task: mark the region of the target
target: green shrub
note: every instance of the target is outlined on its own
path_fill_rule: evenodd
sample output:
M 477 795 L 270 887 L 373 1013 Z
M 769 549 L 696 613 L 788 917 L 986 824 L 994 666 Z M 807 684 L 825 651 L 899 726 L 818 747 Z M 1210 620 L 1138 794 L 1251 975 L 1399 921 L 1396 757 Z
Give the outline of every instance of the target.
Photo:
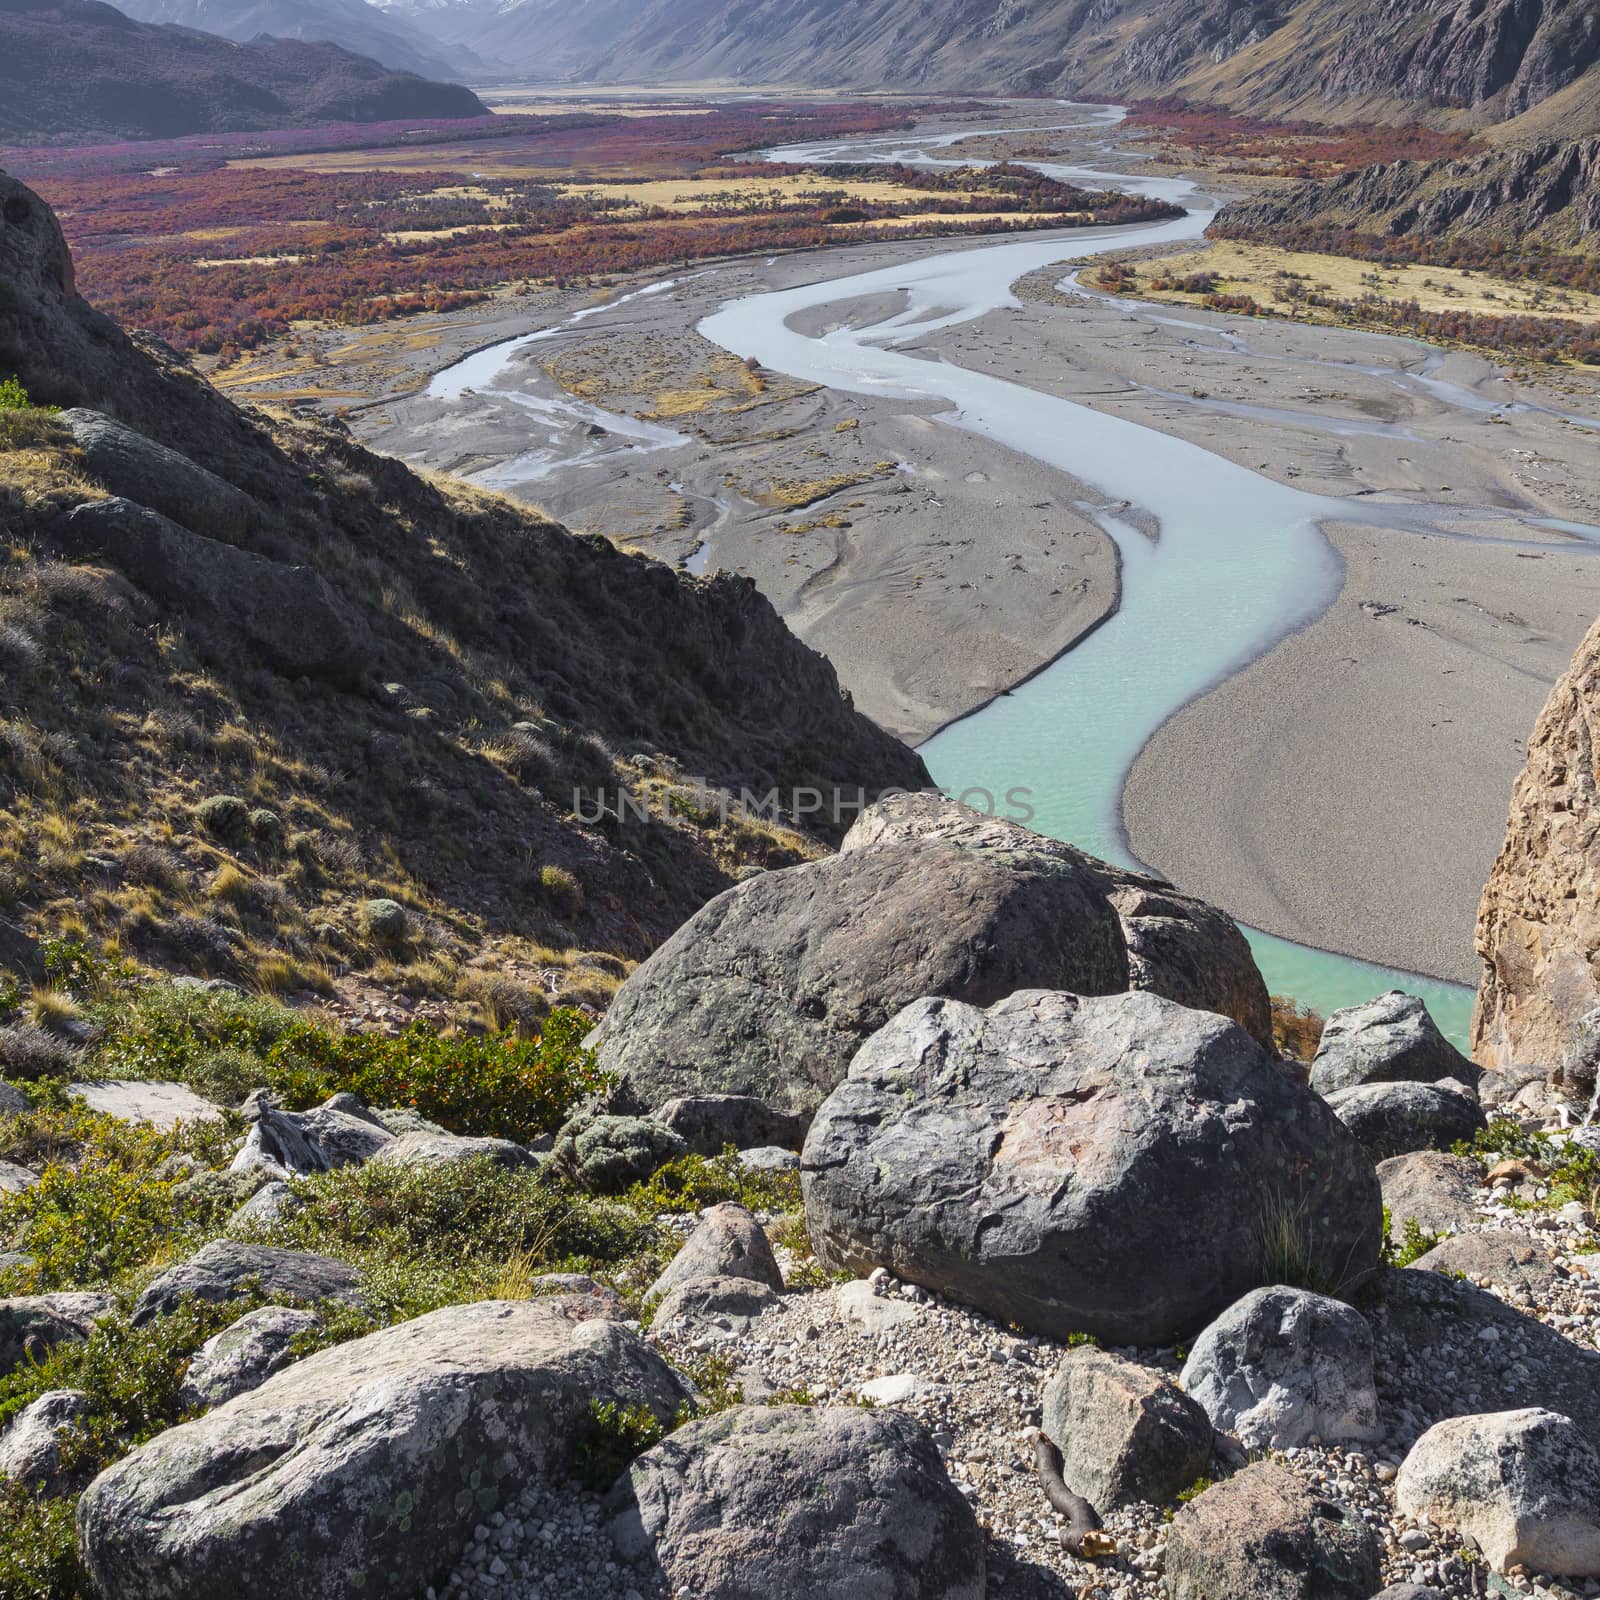
M 16 377 L 0 379 L 0 411 L 17 411 L 31 409 L 31 402 L 25 389 Z
M 801 1205 L 799 1172 L 795 1171 L 758 1171 L 745 1167 L 730 1144 L 719 1156 L 709 1158 L 694 1153 L 665 1164 L 648 1180 L 627 1191 L 623 1199 L 649 1214 L 696 1212 L 708 1206 L 732 1201 L 754 1211 L 795 1212 Z
M 225 840 L 240 837 L 248 827 L 250 810 L 245 801 L 234 795 L 214 795 L 206 798 L 195 807 L 196 820 L 210 833 Z
M 11 1600 L 79 1600 L 85 1593 L 85 1576 L 78 1559 L 75 1526 L 75 1502 L 69 1498 L 42 1498 L 20 1483 L 0 1482 L 0 1594 Z
M 576 916 L 583 909 L 584 897 L 581 885 L 571 873 L 560 867 L 548 865 L 541 869 L 539 876 L 540 891 L 545 900 L 558 915 L 570 917 Z
M 281 819 L 276 812 L 265 808 L 251 810 L 247 820 L 250 832 L 258 840 L 269 843 L 275 843 L 283 837 L 283 827 Z
M 645 1406 L 621 1408 L 616 1403 L 591 1400 L 587 1417 L 579 1422 L 569 1447 L 568 1469 L 579 1483 L 597 1493 L 608 1491 L 635 1458 L 665 1438 L 677 1423 L 664 1423 Z

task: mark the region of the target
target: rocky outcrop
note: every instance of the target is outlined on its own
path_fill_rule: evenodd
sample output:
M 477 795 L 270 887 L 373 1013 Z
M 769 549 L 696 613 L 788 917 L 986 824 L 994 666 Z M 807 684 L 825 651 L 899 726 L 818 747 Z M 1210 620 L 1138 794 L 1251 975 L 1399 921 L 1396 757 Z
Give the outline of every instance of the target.
M 184 1084 L 144 1080 L 100 1079 L 68 1083 L 67 1093 L 92 1111 L 134 1125 L 170 1130 L 179 1124 L 192 1124 L 219 1120 L 222 1109 Z
M 90 1336 L 96 1323 L 116 1310 L 115 1296 L 90 1293 L 55 1293 L 0 1300 L 0 1377 L 4 1377 L 26 1362 L 41 1360 L 53 1346 L 64 1341 L 84 1341 Z
M 600 1062 L 648 1106 L 703 1091 L 753 1095 L 791 1112 L 809 1113 L 835 1087 L 861 1041 L 914 999 L 936 995 L 983 1006 L 1025 987 L 1104 995 L 1135 987 L 1234 1017 L 1262 1039 L 1270 1027 L 1265 988 L 1241 933 L 1222 913 L 1156 883 L 1103 865 L 1071 847 L 934 796 L 918 795 L 874 806 L 856 823 L 837 856 L 751 879 L 715 898 L 626 980 L 592 1041 Z
M 260 522 L 259 508 L 249 496 L 179 453 L 96 411 L 86 408 L 71 408 L 60 413 L 60 423 L 68 429 L 82 457 L 85 471 L 110 492 L 153 510 L 194 533 L 231 543 L 244 539 Z
M 1291 1080 L 1272 1055 L 1227 1020 L 1138 992 L 1094 999 L 1034 990 L 981 1010 L 955 1001 L 926 999 L 909 1006 L 859 1051 L 846 1081 L 820 1108 L 802 1152 L 802 1175 L 808 1230 L 819 1260 L 863 1275 L 875 1267 L 1054 1338 L 1082 1330 L 1123 1344 L 1158 1344 L 1193 1332 L 1248 1290 L 1276 1280 L 1282 1250 L 1353 1287 L 1376 1265 L 1381 1231 L 1380 1195 L 1371 1161 L 1316 1095 Z
M 1364 1443 L 1380 1436 L 1372 1333 L 1359 1311 L 1325 1296 L 1279 1285 L 1252 1292 L 1227 1310 L 1197 1337 L 1181 1374 L 1182 1388 L 1201 1406 L 1216 1428 L 1235 1436 L 1251 1451 L 1284 1449 L 1317 1439 L 1324 1443 Z
M 1420 1150 L 1448 1150 L 1461 1141 L 1470 1141 L 1488 1125 L 1478 1103 L 1462 1085 L 1395 1082 L 1356 1085 L 1327 1095 L 1327 1103 L 1341 1121 L 1361 1142 L 1375 1163 Z
M 1505 1572 L 1515 1565 L 1539 1572 L 1584 1578 L 1600 1576 L 1600 1456 L 1570 1419 L 1550 1411 L 1535 1408 L 1454 1418 L 1436 1424 L 1419 1439 L 1405 1459 L 1394 1483 L 1399 1510 L 1473 1539 L 1495 1571 Z
M 804 1139 L 807 1123 L 806 1118 L 780 1110 L 756 1098 L 742 1095 L 706 1094 L 678 1097 L 659 1107 L 653 1115 L 684 1139 L 690 1151 L 707 1156 L 719 1155 L 729 1143 L 741 1151 L 754 1147 L 775 1147 L 797 1150 Z
M 731 1202 L 709 1207 L 702 1215 L 689 1239 L 651 1286 L 648 1296 L 664 1295 L 683 1284 L 710 1278 L 739 1278 L 758 1283 L 780 1293 L 785 1284 L 766 1235 L 752 1213 L 742 1206 Z
M 252 1123 L 245 1142 L 231 1164 L 235 1173 L 263 1169 L 280 1177 L 307 1175 L 366 1162 L 394 1142 L 394 1136 L 380 1119 L 351 1094 L 337 1094 L 320 1106 L 300 1113 L 281 1111 L 264 1092 L 257 1092 L 245 1106 Z
M 1600 623 L 1581 642 L 1570 669 L 1554 686 L 1529 740 L 1527 764 L 1513 787 L 1506 839 L 1490 875 L 1479 909 L 1476 940 L 1483 967 L 1472 1023 L 1471 1046 L 1476 1061 L 1493 1068 L 1530 1060 L 1554 1068 L 1574 1043 L 1582 1019 L 1600 1006 L 1600 687 Z M 1587 190 L 1600 204 L 1600 184 Z
M 163 1272 L 141 1293 L 130 1319 L 136 1327 L 174 1311 L 189 1298 L 220 1305 L 257 1294 L 272 1300 L 289 1300 L 306 1304 L 330 1301 L 351 1305 L 364 1305 L 359 1274 L 345 1264 L 319 1254 L 216 1239 L 187 1260 Z
M 1445 1039 L 1420 999 L 1394 989 L 1364 1004 L 1335 1010 L 1328 1016 L 1311 1069 L 1310 1086 L 1323 1095 L 1362 1084 L 1402 1081 L 1432 1083 L 1451 1078 L 1475 1087 L 1479 1070 Z
M 414 1168 L 449 1166 L 472 1160 L 485 1160 L 496 1166 L 506 1168 L 525 1168 L 538 1165 L 537 1158 L 527 1148 L 509 1140 L 487 1137 L 467 1137 L 447 1133 L 411 1132 L 400 1135 L 377 1149 L 371 1158 L 376 1164 Z
M 288 565 L 190 531 L 158 513 L 123 497 L 81 503 L 53 526 L 55 544 L 74 557 L 102 558 L 118 568 L 165 610 L 183 616 L 190 631 L 209 640 L 214 649 L 238 649 L 244 640 L 281 674 L 349 682 L 357 676 L 370 647 L 363 626 L 321 575 L 309 566 Z
M 656 1331 L 698 1338 L 746 1331 L 753 1320 L 780 1305 L 779 1297 L 765 1284 L 746 1277 L 718 1276 L 683 1280 L 667 1292 L 656 1309 L 651 1326 Z
M 1209 1463 L 1214 1439 L 1212 1424 L 1196 1401 L 1159 1373 L 1092 1346 L 1068 1350 L 1042 1396 L 1042 1429 L 1062 1453 L 1062 1479 L 1102 1515 L 1133 1502 L 1166 1503 L 1201 1476 Z
M 294 1359 L 293 1341 L 318 1329 L 321 1319 L 311 1311 L 269 1305 L 248 1314 L 205 1342 L 191 1361 L 179 1395 L 185 1406 L 214 1407 L 255 1388 Z
M 297 1600 L 341 1600 L 358 1588 L 370 1593 L 419 1594 L 473 1527 L 532 1478 L 564 1472 L 575 1431 L 595 1401 L 648 1408 L 664 1421 L 687 1397 L 681 1382 L 637 1336 L 610 1319 L 572 1320 L 560 1299 L 454 1306 L 309 1357 L 196 1421 L 171 1428 L 99 1476 L 79 1502 L 78 1527 L 84 1560 L 100 1592 L 126 1600 L 281 1600 L 287 1573 Z
M 1165 1567 L 1166 1588 L 1173 1600 L 1366 1600 L 1381 1584 L 1379 1543 L 1357 1513 L 1334 1501 L 1317 1497 L 1303 1480 L 1281 1464 L 1262 1461 L 1209 1489 L 1179 1510 L 1171 1523 Z
M 670 1593 L 694 1595 L 695 1600 L 744 1600 L 753 1595 L 788 1595 L 819 1600 L 984 1600 L 985 1552 L 974 1514 L 948 1477 L 936 1447 L 920 1424 L 895 1411 L 781 1406 L 739 1407 L 684 1427 L 636 1460 L 613 1489 L 608 1503 L 614 1539 L 623 1558 L 652 1564 Z

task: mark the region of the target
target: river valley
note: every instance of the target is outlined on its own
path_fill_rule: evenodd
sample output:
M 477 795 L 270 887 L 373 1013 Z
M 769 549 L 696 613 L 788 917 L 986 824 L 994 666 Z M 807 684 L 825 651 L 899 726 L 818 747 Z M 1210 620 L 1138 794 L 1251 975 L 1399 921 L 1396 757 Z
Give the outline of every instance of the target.
M 1272 989 L 1326 1010 L 1396 983 L 1424 995 L 1448 1032 L 1465 1035 L 1474 904 L 1500 838 L 1508 792 L 1538 707 L 1600 605 L 1600 486 L 1594 397 L 1402 340 L 1118 301 L 1078 283 L 1076 263 L 1111 250 L 1194 241 L 1216 202 L 1180 174 L 1149 172 L 1121 139 L 1114 111 L 1028 103 L 980 122 L 847 146 L 771 152 L 777 159 L 945 162 L 1051 140 L 1050 175 L 1154 193 L 1190 208 L 1175 222 L 969 240 L 890 243 L 718 264 L 620 288 L 601 302 L 570 294 L 444 319 L 425 369 L 391 376 L 351 422 L 376 446 L 538 503 L 558 517 L 694 570 L 747 572 L 806 640 L 830 655 L 863 710 L 918 743 L 940 784 L 973 799 L 1018 795 L 1034 826 L 1112 859 L 1145 863 L 1260 929 L 1257 952 Z

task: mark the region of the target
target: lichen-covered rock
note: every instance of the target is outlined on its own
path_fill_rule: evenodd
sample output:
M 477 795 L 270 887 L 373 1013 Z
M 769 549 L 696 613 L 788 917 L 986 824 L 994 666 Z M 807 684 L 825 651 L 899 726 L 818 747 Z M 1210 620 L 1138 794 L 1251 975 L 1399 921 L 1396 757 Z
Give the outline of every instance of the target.
M 92 1409 L 89 1397 L 80 1391 L 58 1390 L 45 1392 L 23 1409 L 0 1434 L 0 1478 L 31 1486 L 41 1486 L 51 1493 L 64 1492 L 68 1486 L 64 1479 L 60 1444 Z
M 1464 1277 L 1475 1283 L 1486 1282 L 1501 1291 L 1521 1292 L 1534 1301 L 1549 1294 L 1563 1274 L 1558 1272 L 1549 1249 L 1535 1233 L 1513 1229 L 1498 1229 L 1487 1232 L 1467 1232 L 1441 1241 L 1410 1263 L 1416 1270 L 1437 1272 Z
M 679 1379 L 639 1337 L 612 1320 L 573 1320 L 559 1299 L 454 1306 L 308 1357 L 199 1419 L 165 1431 L 96 1478 L 78 1505 L 82 1554 L 99 1592 L 125 1600 L 279 1600 L 346 1600 L 351 1593 L 417 1595 L 471 1536 L 471 1529 L 534 1478 L 564 1473 L 575 1430 L 589 1417 L 591 1400 L 648 1408 L 665 1421 L 688 1396 Z
M 837 855 L 738 883 L 704 907 L 626 980 L 593 1039 L 601 1066 L 619 1075 L 646 1106 L 714 1091 L 755 1097 L 806 1115 L 841 1081 L 856 1047 L 907 1003 L 932 995 L 985 1006 L 1019 989 L 1050 987 L 1091 995 L 1136 987 L 1235 1017 L 1261 1040 L 1271 1036 L 1265 988 L 1239 929 L 1221 913 L 1154 881 L 1112 868 L 1069 846 L 934 796 L 907 796 L 872 807 L 854 826 Z
M 279 1178 L 311 1174 L 365 1162 L 394 1140 L 392 1132 L 352 1094 L 336 1094 L 321 1106 L 299 1113 L 279 1110 L 262 1090 L 247 1100 L 246 1112 L 253 1120 L 247 1139 L 231 1165 L 236 1172 L 260 1166 Z
M 94 410 L 73 407 L 60 413 L 60 421 L 70 432 L 83 457 L 85 469 L 109 491 L 150 508 L 195 533 L 233 543 L 247 536 L 260 520 L 258 508 L 249 496 L 179 453 Z
M 0 1196 L 16 1194 L 35 1186 L 39 1181 L 39 1175 L 30 1169 L 8 1161 L 0 1161 Z
M 614 1540 L 625 1559 L 652 1563 L 671 1593 L 693 1595 L 696 1600 L 748 1600 L 752 1596 L 801 1596 L 813 1600 L 981 1600 L 985 1592 L 985 1551 L 973 1512 L 951 1482 L 934 1444 L 919 1423 L 895 1411 L 784 1406 L 735 1408 L 683 1427 L 633 1462 L 607 1500 Z
M 96 1323 L 112 1313 L 116 1307 L 115 1297 L 106 1294 L 63 1292 L 0 1300 L 0 1378 L 7 1375 L 26 1362 L 39 1360 L 55 1345 L 64 1341 L 82 1341 L 89 1337 Z
M 500 1167 L 523 1168 L 539 1165 L 536 1156 L 526 1148 L 510 1140 L 488 1137 L 469 1137 L 446 1133 L 413 1132 L 400 1135 L 376 1150 L 371 1158 L 376 1164 L 409 1167 L 440 1167 L 483 1158 Z
M 1396 1503 L 1402 1512 L 1474 1539 L 1491 1565 L 1501 1573 L 1518 1564 L 1539 1572 L 1576 1577 L 1600 1577 L 1600 1457 L 1571 1419 L 1544 1409 L 1531 1409 L 1449 1418 L 1426 1431 L 1409 1452 L 1395 1480 Z
M 259 1294 L 271 1300 L 290 1300 L 306 1304 L 329 1301 L 358 1306 L 365 1304 L 358 1273 L 343 1263 L 319 1254 L 227 1240 L 215 1240 L 185 1261 L 165 1271 L 150 1284 L 137 1300 L 131 1320 L 135 1327 L 172 1312 L 190 1298 L 217 1305 Z
M 284 675 L 349 681 L 356 677 L 369 645 L 364 627 L 314 567 L 288 565 L 191 531 L 157 512 L 122 497 L 81 503 L 52 525 L 52 540 L 69 555 L 106 559 L 166 610 L 185 614 L 188 626 L 219 649 L 238 650 L 241 640 L 247 641 L 264 661 Z
M 1488 878 L 1478 912 L 1475 946 L 1483 965 L 1471 1027 L 1471 1054 L 1483 1066 L 1502 1067 L 1518 1062 L 1560 1063 L 1581 1020 L 1600 1005 L 1600 782 L 1596 752 L 1600 736 L 1600 622 L 1596 623 L 1581 642 L 1567 673 L 1554 686 L 1529 738 L 1527 762 L 1512 791 L 1505 841 Z
M 674 1131 L 652 1118 L 583 1112 L 566 1123 L 559 1132 L 550 1155 L 552 1165 L 580 1187 L 594 1193 L 616 1193 L 647 1179 L 666 1163 L 687 1154 L 686 1142 Z
M 1406 1082 L 1363 1084 L 1327 1095 L 1327 1104 L 1367 1151 L 1374 1162 L 1425 1149 L 1448 1150 L 1459 1142 L 1470 1141 L 1488 1126 L 1480 1106 L 1462 1086 Z
M 1091 1346 L 1068 1349 L 1043 1394 L 1042 1429 L 1062 1453 L 1064 1482 L 1103 1514 L 1134 1502 L 1166 1503 L 1202 1475 L 1211 1457 L 1213 1426 L 1198 1403 L 1158 1372 Z
M 764 1230 L 746 1207 L 730 1202 L 706 1208 L 681 1250 L 652 1284 L 649 1295 L 664 1295 L 679 1286 L 703 1278 L 745 1278 L 781 1293 L 785 1284 Z
M 823 1264 L 864 1275 L 875 1267 L 1055 1338 L 1082 1330 L 1122 1344 L 1157 1344 L 1192 1333 L 1241 1295 L 1279 1275 L 1268 1241 L 1289 1231 L 1294 1248 L 1335 1281 L 1361 1282 L 1377 1265 L 1382 1208 L 1372 1163 L 1318 1097 L 1291 1080 L 1271 1054 L 1230 1021 L 1141 992 L 1092 998 L 1038 991 L 1019 993 L 985 1011 L 945 999 L 913 1003 L 861 1048 L 844 1082 L 818 1111 L 802 1154 L 802 1177 L 809 1236 Z
M 1278 1462 L 1259 1462 L 1197 1496 L 1178 1511 L 1171 1524 L 1164 1571 L 1170 1600 L 1369 1600 L 1381 1583 L 1380 1550 L 1375 1536 L 1355 1512 L 1334 1501 L 1316 1496 L 1304 1481 Z
M 311 1311 L 284 1307 L 268 1306 L 249 1313 L 204 1343 L 191 1361 L 179 1395 L 186 1406 L 215 1407 L 258 1386 L 294 1359 L 293 1341 L 319 1328 L 321 1319 Z
M 1475 1087 L 1479 1069 L 1444 1038 L 1421 999 L 1394 989 L 1361 1005 L 1337 1009 L 1329 1015 L 1311 1068 L 1310 1085 L 1323 1095 L 1365 1083 L 1408 1081 L 1430 1084 L 1450 1078 Z
M 1328 1444 L 1368 1442 L 1380 1436 L 1372 1332 L 1359 1311 L 1327 1297 L 1283 1285 L 1253 1291 L 1229 1308 L 1196 1338 L 1179 1381 L 1219 1430 L 1233 1434 L 1250 1450 L 1284 1449 L 1318 1439 Z
M 651 1326 L 655 1330 L 683 1335 L 731 1334 L 747 1330 L 753 1320 L 780 1305 L 780 1298 L 766 1284 L 746 1277 L 719 1276 L 688 1279 L 670 1288 L 657 1306 Z
M 764 1145 L 797 1150 L 804 1139 L 808 1119 L 747 1095 L 705 1094 L 678 1097 L 659 1107 L 653 1115 L 683 1137 L 690 1151 L 707 1156 L 719 1155 L 730 1144 L 741 1150 Z
M 132 1124 L 169 1130 L 179 1124 L 213 1121 L 222 1116 L 221 1108 L 182 1083 L 136 1080 L 92 1080 L 70 1083 L 66 1092 L 93 1111 Z
M 264 1184 L 229 1216 L 226 1229 L 231 1233 L 265 1231 L 286 1217 L 303 1202 L 286 1181 L 273 1179 Z
M 1377 1171 L 1383 1198 L 1391 1218 L 1391 1236 L 1397 1244 L 1404 1241 L 1407 1222 L 1413 1222 L 1426 1234 L 1460 1233 L 1476 1220 L 1476 1198 L 1484 1176 L 1482 1166 L 1467 1158 L 1436 1151 L 1417 1151 L 1386 1159 L 1378 1164 Z
M 411 929 L 411 919 L 405 907 L 391 898 L 381 897 L 366 900 L 361 907 L 362 923 L 368 934 L 380 943 L 395 945 L 403 943 L 409 936 Z

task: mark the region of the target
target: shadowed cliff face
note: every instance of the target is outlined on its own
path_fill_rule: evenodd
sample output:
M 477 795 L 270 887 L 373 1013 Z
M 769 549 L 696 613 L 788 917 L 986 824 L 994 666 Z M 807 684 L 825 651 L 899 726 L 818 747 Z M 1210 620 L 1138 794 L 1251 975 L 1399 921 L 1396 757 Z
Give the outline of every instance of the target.
M 404 873 L 445 947 L 463 954 L 501 933 L 640 956 L 751 862 L 772 866 L 819 853 L 851 824 L 853 811 L 832 816 L 825 797 L 928 785 L 920 758 L 853 710 L 829 662 L 798 642 L 750 581 L 729 574 L 699 580 L 568 531 L 507 502 L 428 480 L 355 444 L 341 426 L 242 412 L 158 342 L 131 337 L 74 293 L 70 256 L 51 210 L 25 186 L 0 174 L 0 377 L 17 376 L 34 402 L 73 410 L 0 412 L 0 503 L 10 543 L 0 562 L 0 629 L 22 652 L 5 670 L 7 739 L 0 742 L 0 812 L 18 796 L 60 788 L 105 860 L 167 828 L 171 894 L 202 894 L 217 864 L 193 815 L 204 794 L 238 790 L 280 817 L 283 843 L 244 853 L 270 884 L 235 920 L 257 953 L 353 914 L 375 875 Z M 794 830 L 728 819 L 720 794 L 815 791 L 824 803 Z M 70 865 L 4 880 L 14 921 L 84 891 Z M 287 835 L 306 827 L 349 843 L 297 868 Z M 599 814 L 620 788 L 656 797 L 648 818 Z M 103 896 L 109 933 L 133 890 Z M 309 638 L 311 609 L 340 640 Z

